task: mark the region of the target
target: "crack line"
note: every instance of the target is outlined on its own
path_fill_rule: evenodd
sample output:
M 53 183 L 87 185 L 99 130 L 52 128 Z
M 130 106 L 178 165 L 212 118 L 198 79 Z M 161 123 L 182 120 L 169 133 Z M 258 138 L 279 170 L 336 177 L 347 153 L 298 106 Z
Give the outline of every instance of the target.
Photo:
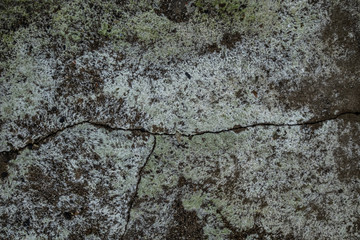
M 243 130 L 248 128 L 252 128 L 264 126 L 286 127 L 300 126 L 309 125 L 313 125 L 318 124 L 329 121 L 335 120 L 343 116 L 348 115 L 353 115 L 357 116 L 360 115 L 360 112 L 344 112 L 328 118 L 314 121 L 308 121 L 300 123 L 295 123 L 291 124 L 287 123 L 280 124 L 272 123 L 257 123 L 249 125 L 243 126 L 235 126 L 235 127 L 223 130 L 215 131 L 204 131 L 200 132 L 190 135 L 182 135 L 184 136 L 191 137 L 199 135 L 201 135 L 209 133 L 215 134 L 220 133 L 232 131 L 238 131 Z
M 56 135 L 61 132 L 65 131 L 66 129 L 70 129 L 83 124 L 91 124 L 91 125 L 110 130 L 124 131 L 139 132 L 150 135 L 155 136 L 175 136 L 175 133 L 162 133 L 152 132 L 143 128 L 130 128 L 112 127 L 106 123 L 97 122 L 89 120 L 85 120 L 59 129 L 44 136 L 34 140 L 30 143 L 29 143 L 24 146 L 17 149 L 13 149 L 9 151 L 4 151 L 0 152 L 0 154 L 13 153 L 18 153 L 22 151 L 28 147 L 30 147 L 34 144 L 40 144 L 47 139 Z M 349 115 L 353 115 L 357 116 L 360 115 L 360 112 L 344 112 L 339 114 L 338 114 L 328 118 L 314 121 L 308 121 L 300 123 L 287 124 L 265 123 L 267 122 L 261 123 L 257 123 L 243 126 L 239 125 L 235 126 L 232 128 L 215 131 L 206 131 L 196 132 L 192 134 L 180 134 L 181 136 L 190 138 L 195 136 L 207 134 L 215 134 L 232 131 L 240 131 L 245 129 L 250 128 L 265 126 L 286 127 L 309 125 L 319 124 L 328 121 L 335 120 L 343 116 Z
M 139 186 L 141 182 L 142 177 L 142 173 L 148 162 L 156 147 L 156 136 L 153 136 L 154 140 L 154 142 L 152 148 L 143 165 L 140 169 L 138 175 L 139 176 L 138 179 L 135 189 L 135 191 L 132 197 L 129 202 L 129 206 L 128 213 L 126 219 L 126 223 L 124 231 L 120 239 L 123 239 L 128 229 L 128 225 L 130 221 L 131 213 L 133 206 L 134 203 L 138 195 Z

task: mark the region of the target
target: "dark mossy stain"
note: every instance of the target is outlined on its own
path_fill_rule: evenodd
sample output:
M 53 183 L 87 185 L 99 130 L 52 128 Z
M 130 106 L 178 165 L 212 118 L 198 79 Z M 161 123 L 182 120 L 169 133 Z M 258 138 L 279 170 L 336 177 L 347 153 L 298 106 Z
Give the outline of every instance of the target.
M 257 212 L 254 216 L 254 223 L 253 227 L 249 228 L 246 230 L 239 230 L 237 226 L 233 226 L 226 218 L 226 217 L 222 215 L 220 211 L 218 211 L 221 217 L 224 224 L 224 227 L 230 230 L 231 230 L 231 232 L 228 237 L 227 239 L 234 240 L 246 239 L 250 236 L 254 237 L 251 239 L 268 239 L 275 240 L 279 239 L 288 240 L 293 240 L 297 239 L 291 234 L 284 234 L 280 232 L 281 231 L 275 233 L 269 232 L 266 231 L 261 225 L 260 220 L 262 216 L 258 213 Z
M 187 183 L 187 181 L 184 176 L 180 176 L 178 180 L 178 187 L 180 188 L 186 185 Z
M 187 6 L 188 0 L 162 0 L 161 2 L 160 9 L 156 9 L 155 12 L 159 15 L 164 15 L 169 19 L 175 22 L 183 22 L 188 21 L 189 17 L 189 15 L 187 11 Z
M 209 53 L 218 53 L 222 50 L 221 49 L 218 45 L 217 43 L 211 43 L 213 44 L 209 44 L 204 47 L 203 51 L 199 53 L 201 55 Z
M 327 25 L 322 33 L 322 40 L 330 44 L 330 55 L 332 50 L 336 50 L 340 47 L 347 50 L 346 52 L 347 54 L 346 59 L 342 59 L 337 61 L 338 65 L 346 72 L 351 74 L 360 73 L 359 65 L 360 59 L 360 29 L 356 23 L 360 21 L 359 17 L 357 17 L 349 11 L 345 10 L 340 6 L 336 6 L 332 9 L 330 17 L 331 23 Z M 341 4 L 343 4 L 354 9 L 360 9 L 360 2 L 353 0 L 348 0 Z
M 88 94 L 101 92 L 103 88 L 103 80 L 100 76 L 101 69 L 96 68 L 95 66 L 91 66 L 90 64 L 86 63 L 86 67 L 78 67 L 75 60 L 65 66 L 63 75 L 58 76 L 62 81 L 57 88 L 57 92 L 60 96 L 65 97 L 71 96 L 75 94 L 82 93 L 86 93 Z
M 4 152 L 0 153 L 0 175 L 2 180 L 5 180 L 9 175 L 8 169 L 8 165 L 11 160 L 15 159 L 18 153 L 19 152 Z
M 242 21 L 245 19 L 249 0 L 218 0 L 214 1 L 202 0 L 196 0 L 194 3 L 199 13 L 200 13 L 211 18 L 213 18 L 220 22 L 222 22 L 229 27 L 233 22 Z
M 338 177 L 340 181 L 347 182 L 352 182 L 353 180 L 360 179 L 360 175 L 359 160 L 359 156 L 355 155 L 351 156 L 346 151 L 341 148 L 337 148 L 334 152 L 338 171 Z M 357 139 L 360 141 L 360 138 Z
M 168 130 L 161 125 L 160 126 L 154 125 L 152 127 L 152 132 L 157 133 L 161 133 L 168 132 Z
M 0 27 L 1 31 L 16 31 L 18 28 L 25 27 L 34 22 L 40 23 L 43 21 L 36 21 L 40 19 L 45 19 L 54 11 L 60 6 L 61 2 L 60 0 L 40 0 L 36 1 L 28 0 L 4 0 L 0 2 Z
M 184 208 L 180 199 L 178 199 L 173 203 L 173 208 L 175 211 L 174 215 L 174 219 L 170 225 L 166 235 L 165 239 L 172 239 L 176 240 L 185 239 L 191 239 L 195 240 L 202 239 L 206 239 L 203 231 L 203 227 L 195 211 L 186 211 Z
M 359 22 L 359 18 L 344 8 L 356 7 L 359 8 L 359 2 L 353 1 L 345 1 L 342 6 L 334 6 L 330 12 L 330 22 L 322 31 L 321 40 L 328 46 L 325 50 L 329 57 L 335 60 L 340 69 L 340 73 L 333 73 L 330 77 L 314 79 L 311 77 L 304 77 L 299 84 L 295 84 L 291 81 L 283 80 L 279 81 L 275 86 L 279 93 L 278 98 L 286 110 L 293 109 L 300 109 L 306 105 L 315 116 L 311 121 L 315 121 L 331 117 L 336 112 L 360 112 L 360 81 L 356 78 L 360 73 L 360 68 L 358 67 L 360 60 L 360 31 L 354 23 Z M 334 58 L 332 54 L 340 49 L 344 49 L 347 55 L 338 59 Z M 309 65 L 306 71 L 310 73 L 315 73 L 317 65 Z M 290 92 L 290 88 L 296 89 Z M 350 33 L 354 37 L 349 37 Z
M 241 41 L 243 37 L 241 33 L 235 32 L 237 33 L 225 33 L 222 38 L 221 43 L 223 45 L 230 49 L 235 47 L 235 45 L 237 42 L 241 42 Z

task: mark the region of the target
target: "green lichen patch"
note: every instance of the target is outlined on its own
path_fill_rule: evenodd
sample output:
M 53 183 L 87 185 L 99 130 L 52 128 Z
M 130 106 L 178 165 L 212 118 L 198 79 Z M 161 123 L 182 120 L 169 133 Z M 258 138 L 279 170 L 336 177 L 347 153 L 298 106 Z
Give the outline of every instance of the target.
M 41 0 L 37 1 L 25 0 L 3 0 L 0 5 L 0 25 L 1 33 L 13 31 L 21 27 L 26 27 L 30 24 L 36 21 L 44 19 L 44 15 L 47 15 L 47 17 L 56 9 L 60 6 L 60 0 Z

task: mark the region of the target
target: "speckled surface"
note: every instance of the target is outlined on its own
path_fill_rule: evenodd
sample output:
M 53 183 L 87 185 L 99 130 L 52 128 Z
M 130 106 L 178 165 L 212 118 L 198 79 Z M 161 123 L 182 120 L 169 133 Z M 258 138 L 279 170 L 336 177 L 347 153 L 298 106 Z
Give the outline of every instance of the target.
M 121 0 L 115 1 L 83 0 L 5 0 L 0 3 L 0 168 L 1 172 L 0 207 L 0 238 L 7 239 L 360 239 L 360 200 L 359 196 L 360 156 L 360 0 L 283 1 L 257 0 L 149 0 Z
M 232 131 L 215 134 L 208 133 L 188 138 L 182 138 L 158 136 L 156 148 L 144 170 L 136 201 L 131 214 L 128 237 L 137 236 L 141 239 L 172 239 L 177 237 L 179 233 L 186 239 L 320 239 L 356 239 L 360 237 L 358 230 L 359 212 L 359 168 L 360 141 L 359 134 L 360 128 L 359 117 L 348 119 L 344 119 L 306 126 L 282 127 L 267 126 L 248 128 L 236 133 Z
M 144 164 L 154 145 L 154 137 L 147 135 L 135 135 L 131 132 L 113 131 L 95 127 L 88 124 L 84 124 L 63 131 L 57 135 L 49 138 L 39 146 L 24 150 L 10 162 L 7 170 L 9 175 L 3 184 L 0 199 L 1 207 L 2 223 L 1 238 L 26 239 L 33 237 L 37 239 L 47 238 L 56 239 L 77 239 L 85 237 L 115 238 L 123 234 L 126 224 L 129 206 L 136 189 L 139 171 Z

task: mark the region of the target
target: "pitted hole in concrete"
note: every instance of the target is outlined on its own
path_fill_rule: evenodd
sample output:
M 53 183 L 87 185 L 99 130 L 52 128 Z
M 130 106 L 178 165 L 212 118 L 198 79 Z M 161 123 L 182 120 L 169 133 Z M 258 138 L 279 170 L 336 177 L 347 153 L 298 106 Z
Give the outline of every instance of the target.
M 60 117 L 59 121 L 60 123 L 64 123 L 66 120 L 67 119 L 63 116 L 61 117 Z

